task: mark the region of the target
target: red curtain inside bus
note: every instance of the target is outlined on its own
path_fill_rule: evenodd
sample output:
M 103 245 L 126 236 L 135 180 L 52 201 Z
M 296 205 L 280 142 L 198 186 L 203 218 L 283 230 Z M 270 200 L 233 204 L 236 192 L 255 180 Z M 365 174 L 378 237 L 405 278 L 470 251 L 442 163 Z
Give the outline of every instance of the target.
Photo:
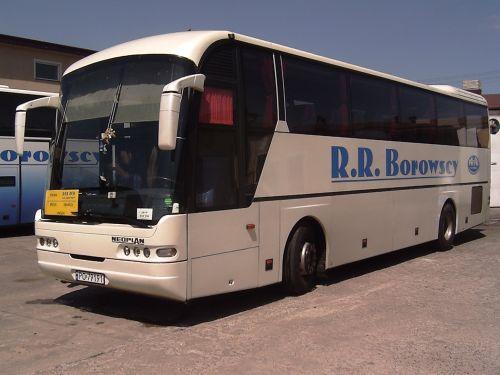
M 233 114 L 233 90 L 213 87 L 206 87 L 204 90 L 201 101 L 199 117 L 199 122 L 206 124 L 228 125 L 230 126 L 234 125 Z

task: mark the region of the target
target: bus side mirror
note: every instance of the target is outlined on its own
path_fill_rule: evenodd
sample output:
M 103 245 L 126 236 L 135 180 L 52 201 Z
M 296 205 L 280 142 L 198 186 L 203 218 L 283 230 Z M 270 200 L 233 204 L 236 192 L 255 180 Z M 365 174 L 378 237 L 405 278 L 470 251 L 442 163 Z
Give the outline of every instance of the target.
M 489 121 L 490 129 L 490 133 L 493 135 L 497 134 L 499 132 L 500 128 L 500 122 L 496 119 L 490 119 Z
M 46 107 L 53 108 L 59 108 L 60 104 L 60 100 L 58 94 L 54 94 L 54 96 L 43 97 L 35 100 L 29 101 L 20 105 L 16 108 L 15 119 L 15 131 L 16 149 L 17 153 L 21 156 L 23 155 L 24 147 L 25 127 L 26 119 L 26 115 L 27 111 L 36 108 Z
M 158 146 L 160 150 L 174 150 L 176 146 L 177 132 L 178 131 L 179 117 L 182 99 L 182 92 L 184 88 L 191 88 L 198 91 L 203 92 L 204 88 L 205 75 L 201 74 L 196 74 L 184 77 L 183 77 L 172 82 L 166 85 L 163 89 L 160 102 L 159 124 L 158 135 Z

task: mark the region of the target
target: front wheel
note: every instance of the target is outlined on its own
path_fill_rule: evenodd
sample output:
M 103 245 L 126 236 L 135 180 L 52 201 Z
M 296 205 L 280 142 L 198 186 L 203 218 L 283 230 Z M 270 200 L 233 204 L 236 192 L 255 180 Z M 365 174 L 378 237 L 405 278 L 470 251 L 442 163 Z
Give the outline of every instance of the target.
M 453 242 L 455 237 L 456 229 L 456 216 L 454 208 L 451 204 L 447 203 L 443 208 L 440 216 L 439 223 L 438 239 L 438 243 L 440 250 L 450 250 L 453 246 Z
M 284 284 L 286 288 L 290 293 L 299 295 L 310 291 L 314 286 L 318 261 L 319 244 L 314 231 L 309 225 L 304 225 L 297 228 L 293 234 L 288 244 L 284 261 Z

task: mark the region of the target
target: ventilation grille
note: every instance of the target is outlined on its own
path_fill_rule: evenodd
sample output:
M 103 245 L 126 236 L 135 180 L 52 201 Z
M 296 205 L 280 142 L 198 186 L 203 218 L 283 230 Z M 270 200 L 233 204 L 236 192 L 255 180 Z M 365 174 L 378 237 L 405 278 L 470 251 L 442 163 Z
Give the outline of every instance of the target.
M 15 176 L 0 176 L 0 187 L 8 187 L 15 186 L 16 182 L 15 181 Z
M 234 48 L 225 48 L 211 54 L 209 58 L 204 65 L 203 70 L 207 77 L 208 78 L 236 79 L 235 58 L 235 52 Z

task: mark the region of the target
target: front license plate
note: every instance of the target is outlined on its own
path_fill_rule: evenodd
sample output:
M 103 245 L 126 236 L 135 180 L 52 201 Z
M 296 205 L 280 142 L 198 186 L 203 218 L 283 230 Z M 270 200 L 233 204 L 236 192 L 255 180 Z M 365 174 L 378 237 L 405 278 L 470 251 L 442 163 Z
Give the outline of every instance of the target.
M 105 283 L 105 275 L 101 273 L 90 272 L 88 271 L 75 270 L 75 280 L 78 281 L 89 283 L 104 285 Z

